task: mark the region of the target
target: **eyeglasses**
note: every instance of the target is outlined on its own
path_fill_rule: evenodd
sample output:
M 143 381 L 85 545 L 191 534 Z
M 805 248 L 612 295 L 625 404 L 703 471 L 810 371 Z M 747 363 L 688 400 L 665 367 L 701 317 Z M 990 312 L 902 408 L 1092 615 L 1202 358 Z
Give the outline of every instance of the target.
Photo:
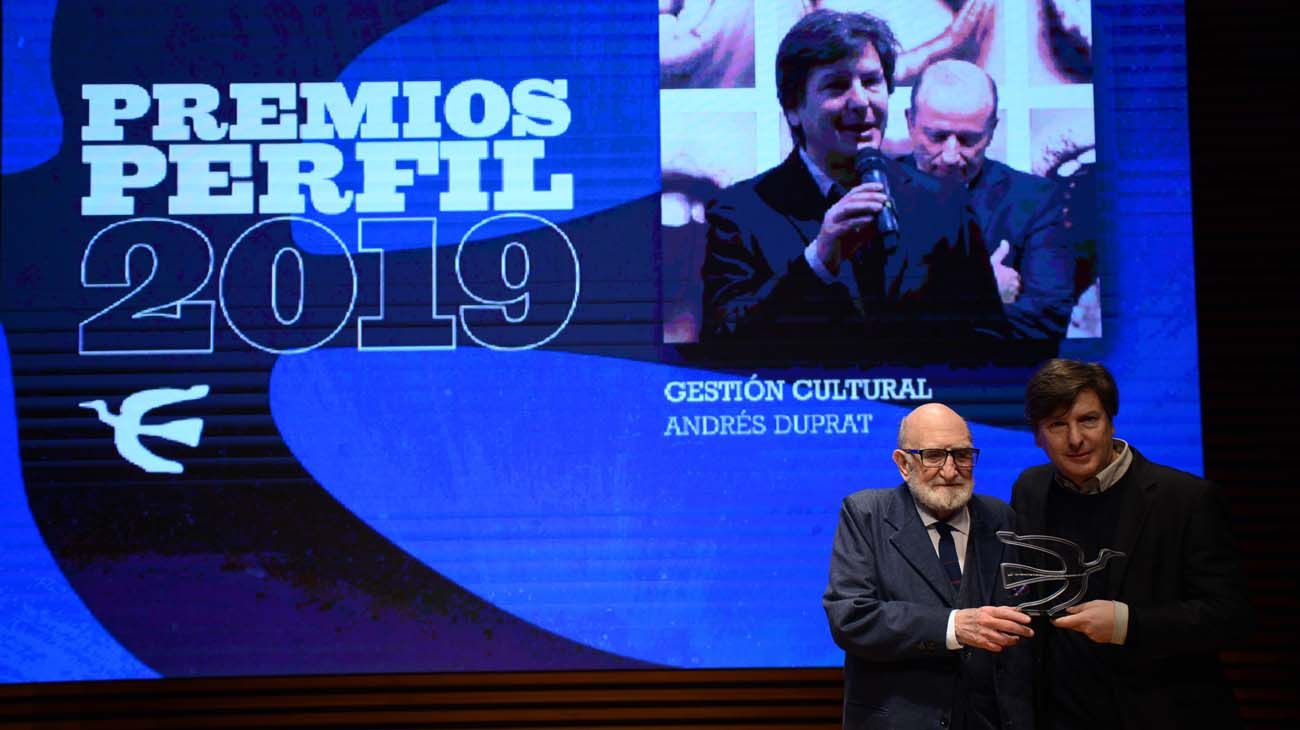
M 963 468 L 972 468 L 977 462 L 980 449 L 969 448 L 943 449 L 938 448 L 916 449 L 902 449 L 906 453 L 918 455 L 923 466 L 931 468 L 941 468 L 945 463 L 950 455 L 956 467 Z

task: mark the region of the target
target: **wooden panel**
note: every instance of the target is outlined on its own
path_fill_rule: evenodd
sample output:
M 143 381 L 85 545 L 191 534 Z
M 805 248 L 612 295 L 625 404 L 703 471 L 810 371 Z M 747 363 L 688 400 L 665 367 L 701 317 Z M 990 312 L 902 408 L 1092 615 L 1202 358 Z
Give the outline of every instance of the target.
M 0 724 L 19 721 L 35 728 L 240 728 L 263 727 L 383 728 L 417 727 L 434 728 L 705 728 L 779 727 L 784 728 L 835 728 L 840 722 L 841 672 L 833 669 L 733 670 L 450 674 L 446 675 L 370 675 L 335 677 L 245 678 L 49 684 L 0 687 Z

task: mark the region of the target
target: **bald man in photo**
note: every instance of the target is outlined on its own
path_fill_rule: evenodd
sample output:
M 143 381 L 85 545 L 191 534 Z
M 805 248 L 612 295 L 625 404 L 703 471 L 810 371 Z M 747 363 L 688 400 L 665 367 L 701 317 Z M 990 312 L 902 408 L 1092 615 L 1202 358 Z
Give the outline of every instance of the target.
M 968 188 L 976 219 L 986 242 L 1012 337 L 1019 339 L 1058 340 L 1065 335 L 1074 303 L 1082 289 L 1075 281 L 1076 257 L 1064 226 L 1064 195 L 1056 181 L 1018 171 L 985 156 L 997 126 L 998 91 L 994 80 L 977 65 L 961 60 L 944 60 L 925 67 L 912 90 L 911 107 L 905 112 L 914 153 L 903 161 L 940 179 L 959 181 Z

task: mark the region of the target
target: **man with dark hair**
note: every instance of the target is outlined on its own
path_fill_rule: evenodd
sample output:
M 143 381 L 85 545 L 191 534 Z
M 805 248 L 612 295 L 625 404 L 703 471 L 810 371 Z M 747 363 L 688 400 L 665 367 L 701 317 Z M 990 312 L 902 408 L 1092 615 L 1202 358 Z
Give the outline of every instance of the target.
M 946 184 L 891 160 L 883 162 L 887 182 L 861 182 L 853 160 L 860 149 L 881 147 L 898 46 L 886 23 L 870 15 L 818 10 L 802 18 L 782 40 L 776 60 L 778 97 L 797 147 L 783 163 L 765 173 L 724 190 L 708 210 L 709 235 L 702 272 L 704 288 L 702 341 L 757 342 L 777 351 L 808 352 L 828 343 L 844 345 L 857 356 L 869 342 L 877 353 L 897 354 L 910 345 L 930 345 L 947 354 L 957 351 L 951 338 L 999 337 L 1005 324 L 988 256 L 960 184 Z M 878 219 L 889 204 L 898 222 L 897 231 L 881 230 Z
M 863 490 L 844 498 L 834 544 L 829 579 L 823 602 L 834 640 L 845 652 L 844 728 L 960 728 L 985 730 L 1031 728 L 1027 654 L 1013 647 L 1032 634 L 1029 615 L 998 603 L 1005 597 L 997 577 L 1004 550 L 994 533 L 1012 527 L 1013 517 L 1005 502 L 972 492 L 978 454 L 965 421 L 944 404 L 930 403 L 913 410 L 902 422 L 893 459 L 905 483 L 895 488 Z
M 960 181 L 970 191 L 973 208 L 987 246 L 993 250 L 991 262 L 1013 338 L 1059 340 L 1065 335 L 1079 291 L 1075 290 L 1075 257 L 1065 235 L 1062 195 L 1054 181 L 1012 169 L 1001 162 L 985 158 L 997 124 L 998 97 L 996 83 L 981 67 L 966 61 L 946 60 L 925 67 L 912 89 L 911 105 L 906 114 L 913 153 L 904 161 L 936 177 Z
M 1013 485 L 1012 500 L 1019 535 L 1041 534 L 1068 539 L 1080 545 L 1087 559 L 1106 547 L 1123 553 L 1090 581 L 1082 602 L 1050 621 L 1034 642 L 1037 719 L 1040 727 L 1061 730 L 1101 728 L 1233 728 L 1239 724 L 1215 651 L 1248 633 L 1253 616 L 1226 521 L 1227 510 L 1219 489 L 1211 482 L 1149 461 L 1124 441 L 1114 438 L 1114 418 L 1119 412 L 1118 388 L 1105 366 L 1054 358 L 1032 376 L 1026 388 L 1025 410 L 1037 443 L 1051 463 L 1025 470 Z

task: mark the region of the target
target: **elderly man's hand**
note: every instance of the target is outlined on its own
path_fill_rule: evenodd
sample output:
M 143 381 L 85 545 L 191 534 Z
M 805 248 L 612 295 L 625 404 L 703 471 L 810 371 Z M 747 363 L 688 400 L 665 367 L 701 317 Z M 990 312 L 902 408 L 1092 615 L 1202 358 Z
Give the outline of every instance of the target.
M 1029 616 L 1019 610 L 1004 606 L 984 606 L 958 610 L 955 615 L 954 626 L 957 641 L 963 646 L 978 648 L 998 653 L 1006 647 L 1013 646 L 1023 637 L 1033 637 L 1033 631 L 1029 627 L 1031 620 Z
M 1111 643 L 1115 628 L 1115 609 L 1114 602 L 1107 600 L 1093 600 L 1066 609 L 1067 615 L 1051 620 L 1054 626 L 1082 633 L 1096 643 Z
M 990 258 L 990 263 L 993 269 L 997 283 L 1001 299 L 1004 304 L 1010 304 L 1015 302 L 1021 292 L 1022 281 L 1019 273 L 1013 268 L 1003 263 L 1010 252 L 1010 243 L 1004 239 Z

